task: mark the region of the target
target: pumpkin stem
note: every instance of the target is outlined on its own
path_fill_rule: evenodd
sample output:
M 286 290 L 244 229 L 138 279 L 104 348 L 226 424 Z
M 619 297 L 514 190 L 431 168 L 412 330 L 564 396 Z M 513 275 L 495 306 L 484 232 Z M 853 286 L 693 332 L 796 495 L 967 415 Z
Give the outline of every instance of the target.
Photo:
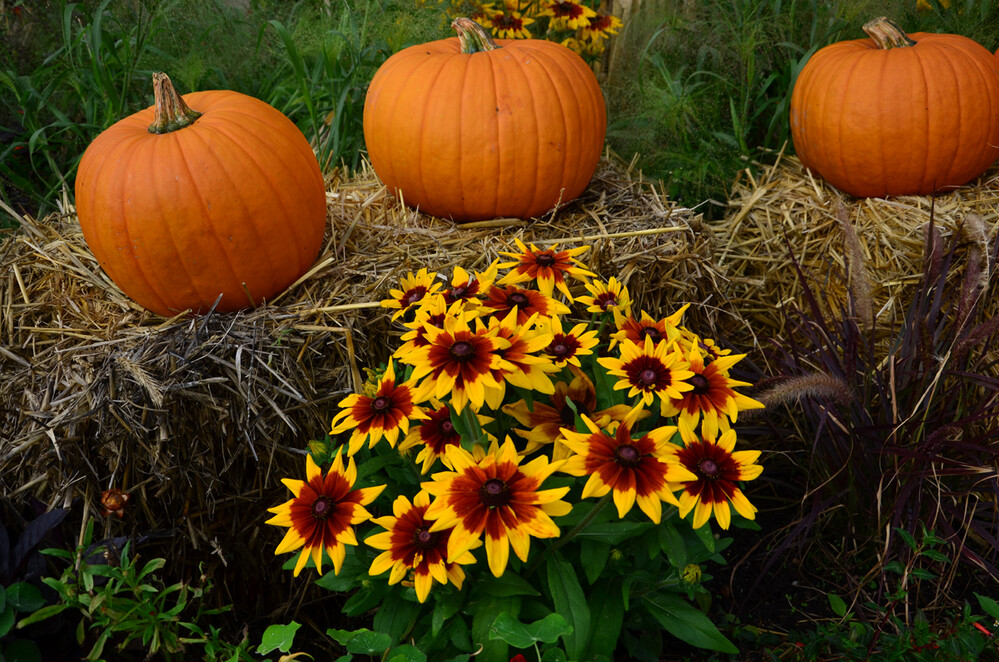
M 148 128 L 148 133 L 161 134 L 172 132 L 187 127 L 203 114 L 190 108 L 175 89 L 166 73 L 159 72 L 153 74 L 153 81 L 155 109 L 154 121 Z
M 913 46 L 917 43 L 908 37 L 899 25 L 885 17 L 879 17 L 864 24 L 863 29 L 868 36 L 876 43 L 879 48 L 885 50 L 900 47 L 909 47 Z
M 458 34 L 461 52 L 468 54 L 483 51 L 488 51 L 501 48 L 484 29 L 483 27 L 471 19 L 464 17 L 459 17 L 453 20 L 451 26 Z

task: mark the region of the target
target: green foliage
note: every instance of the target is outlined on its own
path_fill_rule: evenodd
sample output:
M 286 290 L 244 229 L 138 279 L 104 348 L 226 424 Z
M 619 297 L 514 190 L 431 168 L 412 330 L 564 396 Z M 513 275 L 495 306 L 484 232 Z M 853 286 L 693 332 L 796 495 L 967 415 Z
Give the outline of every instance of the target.
M 206 620 L 231 608 L 207 609 L 202 598 L 213 586 L 208 578 L 202 576 L 200 585 L 195 586 L 182 582 L 166 585 L 158 577 L 166 563 L 165 559 L 157 558 L 141 563 L 131 549 L 131 542 L 126 542 L 119 553 L 115 546 L 102 543 L 92 544 L 93 520 L 87 525 L 82 543 L 75 551 L 60 549 L 43 550 L 47 555 L 69 563 L 59 578 L 43 576 L 42 581 L 58 594 L 58 602 L 45 606 L 39 605 L 17 623 L 18 630 L 54 617 L 68 610 L 80 614 L 76 635 L 77 643 L 89 648 L 85 660 L 98 660 L 109 654 L 106 650 L 111 643 L 119 653 L 133 645 L 166 659 L 186 659 L 190 647 L 199 647 L 204 659 L 249 660 L 246 640 L 236 645 L 224 641 L 218 628 L 203 625 Z

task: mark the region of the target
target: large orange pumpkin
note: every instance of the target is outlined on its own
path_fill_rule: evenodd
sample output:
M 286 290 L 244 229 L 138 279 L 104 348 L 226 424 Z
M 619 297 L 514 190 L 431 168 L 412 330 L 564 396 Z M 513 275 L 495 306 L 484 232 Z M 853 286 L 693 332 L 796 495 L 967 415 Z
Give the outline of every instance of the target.
M 504 217 L 532 218 L 576 198 L 590 182 L 602 152 L 606 128 L 606 112 L 602 92 L 591 69 L 578 55 L 560 44 L 538 39 L 494 41 L 479 25 L 464 17 L 452 23 L 459 36 L 410 47 L 393 55 L 377 71 L 369 87 L 364 108 L 364 134 L 370 161 L 377 175 L 403 202 L 430 214 L 462 222 Z
M 999 156 L 999 60 L 983 46 L 961 35 L 916 33 L 908 37 L 892 22 L 881 17 L 863 26 L 870 38 L 836 43 L 819 50 L 808 61 L 797 79 L 791 99 L 790 122 L 794 147 L 803 164 L 842 191 L 861 197 L 938 193 L 962 185 L 983 173 Z
M 76 181 L 76 206 L 84 238 L 106 273 L 135 302 L 165 317 L 189 309 L 204 313 L 221 297 L 216 310 L 230 311 L 258 304 L 287 288 L 313 264 L 322 246 L 326 220 L 325 187 L 316 156 L 304 136 L 286 116 L 261 100 L 230 91 L 208 91 L 179 96 L 164 73 L 154 75 L 155 105 L 120 121 L 99 135 L 83 154 Z

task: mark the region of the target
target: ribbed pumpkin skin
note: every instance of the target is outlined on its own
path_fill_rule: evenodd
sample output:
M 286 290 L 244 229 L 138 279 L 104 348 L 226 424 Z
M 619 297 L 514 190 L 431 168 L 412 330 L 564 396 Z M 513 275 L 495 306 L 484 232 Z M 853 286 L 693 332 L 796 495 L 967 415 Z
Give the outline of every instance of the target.
M 146 129 L 154 120 L 153 106 L 118 122 L 94 139 L 81 160 L 76 181 L 76 206 L 85 240 L 107 274 L 135 303 L 166 317 L 188 308 L 205 313 L 222 293 L 217 311 L 230 311 L 244 308 L 262 301 L 283 291 L 313 264 L 322 246 L 326 220 L 325 186 L 316 157 L 304 136 L 287 117 L 261 100 L 230 91 L 204 91 L 182 96 L 189 106 L 204 114 L 192 125 L 166 134 L 151 134 Z
M 861 197 L 935 193 L 963 185 L 983 173 L 999 156 L 999 60 L 975 41 L 958 35 L 916 33 L 908 36 L 916 42 L 914 46 L 880 50 L 871 38 L 835 43 L 816 52 L 801 71 L 792 94 L 790 117 L 793 145 L 803 164 L 842 191 Z
M 602 152 L 606 127 L 606 112 L 602 92 L 591 69 L 574 53 L 561 45 L 539 39 L 496 41 L 500 49 L 461 54 L 458 37 L 412 46 L 391 56 L 375 74 L 366 97 L 363 122 L 367 151 L 376 174 L 405 203 L 429 214 L 462 222 L 504 217 L 532 218 L 579 196 L 590 182 Z

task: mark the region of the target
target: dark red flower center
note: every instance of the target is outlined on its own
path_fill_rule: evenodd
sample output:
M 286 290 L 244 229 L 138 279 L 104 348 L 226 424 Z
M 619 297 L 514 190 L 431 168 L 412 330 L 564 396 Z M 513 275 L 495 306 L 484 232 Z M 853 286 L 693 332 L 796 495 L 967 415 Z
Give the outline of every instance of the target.
M 504 14 L 498 14 L 493 17 L 492 21 L 495 27 L 499 29 L 506 29 L 521 30 L 523 23 L 522 19 L 512 16 L 508 16 Z
M 692 393 L 697 395 L 705 393 L 709 390 L 710 384 L 709 380 L 703 375 L 696 372 L 688 381 L 694 388 Z
M 423 548 L 430 548 L 434 547 L 436 541 L 437 535 L 424 528 L 420 528 L 416 530 L 414 537 L 414 544 Z
M 556 343 L 551 346 L 551 354 L 557 357 L 562 357 L 570 353 L 571 349 L 567 344 L 563 343 Z
M 391 408 L 392 400 L 384 396 L 380 396 L 372 399 L 371 406 L 372 410 L 379 413 L 383 413 Z
M 521 307 L 529 306 L 530 300 L 526 294 L 519 292 L 514 293 L 509 295 L 507 299 L 507 303 L 512 306 Z
M 329 497 L 321 496 L 314 501 L 311 508 L 311 512 L 313 517 L 318 520 L 325 520 L 329 515 L 332 510 L 333 505 Z
M 412 305 L 419 302 L 423 298 L 427 291 L 425 286 L 418 286 L 406 292 L 403 298 L 403 301 L 406 306 Z
M 658 371 L 650 368 L 646 368 L 639 373 L 639 380 L 643 386 L 652 386 L 657 383 L 659 375 Z
M 458 341 L 451 346 L 451 355 L 454 360 L 469 360 L 474 354 L 474 347 L 470 342 L 464 341 Z
M 654 327 L 644 327 L 638 332 L 639 340 L 644 341 L 645 337 L 649 337 L 654 341 L 652 342 L 656 343 L 663 338 L 662 337 L 658 329 Z
M 492 508 L 505 505 L 509 502 L 511 490 L 506 482 L 498 478 L 494 478 L 486 481 L 481 487 L 479 491 L 480 500 L 487 507 Z
M 639 465 L 641 460 L 641 454 L 634 446 L 625 444 L 620 446 L 615 449 L 615 457 L 618 464 L 628 467 L 634 467 Z
M 720 467 L 717 462 L 709 458 L 705 458 L 700 461 L 698 467 L 699 471 L 706 477 L 710 479 L 717 478 L 720 473 Z
M 619 305 L 617 298 L 613 294 L 609 293 L 599 298 L 597 302 L 600 308 L 606 311 L 611 308 L 615 307 Z
M 557 261 L 553 255 L 545 253 L 536 256 L 536 264 L 541 267 L 550 267 L 556 264 Z
M 450 435 L 454 433 L 455 429 L 453 423 L 449 420 L 445 420 L 440 423 L 439 429 L 441 433 L 445 435 Z

